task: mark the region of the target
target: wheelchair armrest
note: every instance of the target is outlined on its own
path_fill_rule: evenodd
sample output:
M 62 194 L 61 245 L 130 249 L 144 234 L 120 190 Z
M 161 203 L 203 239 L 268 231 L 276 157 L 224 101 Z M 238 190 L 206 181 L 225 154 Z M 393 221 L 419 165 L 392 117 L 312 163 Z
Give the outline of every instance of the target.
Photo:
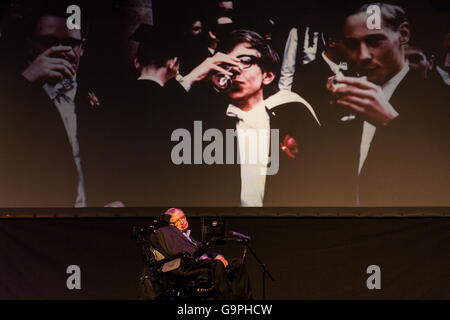
M 158 268 L 162 266 L 167 263 L 171 262 L 177 259 L 192 259 L 191 255 L 189 253 L 185 252 L 181 253 L 179 253 L 155 262 L 150 265 L 149 267 Z
M 209 247 L 213 245 L 225 244 L 225 240 L 221 238 L 216 238 L 218 239 L 213 239 L 205 243 L 198 247 L 196 251 L 193 254 L 193 258 L 197 258 L 201 256 L 208 251 Z

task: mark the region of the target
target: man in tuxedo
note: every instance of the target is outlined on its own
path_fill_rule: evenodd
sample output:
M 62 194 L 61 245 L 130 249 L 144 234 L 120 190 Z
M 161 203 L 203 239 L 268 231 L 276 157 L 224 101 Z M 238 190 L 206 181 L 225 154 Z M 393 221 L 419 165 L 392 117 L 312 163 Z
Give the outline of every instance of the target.
M 411 45 L 407 45 L 405 48 L 405 58 L 410 68 L 415 71 L 421 73 L 424 78 L 429 78 L 429 72 L 431 69 L 431 64 L 428 59 L 423 49 Z
M 294 77 L 292 86 L 292 90 L 300 95 L 308 101 L 314 107 L 318 117 L 324 126 L 330 122 L 334 123 L 337 119 L 329 119 L 329 113 L 330 106 L 324 105 L 324 102 L 329 102 L 326 87 L 327 79 L 335 74 L 346 72 L 348 67 L 339 29 L 339 23 L 330 21 L 325 25 L 321 26 L 322 32 L 322 39 L 324 43 L 324 50 L 318 52 L 316 59 L 308 64 L 297 66 Z M 332 112 L 336 112 L 334 107 Z
M 448 27 L 448 21 L 446 21 L 447 27 L 443 27 L 438 34 L 439 35 L 437 38 L 439 41 L 438 45 L 436 45 L 436 61 L 435 65 L 431 71 L 429 76 L 435 81 L 437 85 L 443 87 L 447 86 L 447 92 L 450 85 L 450 27 Z
M 156 236 L 159 248 L 166 257 L 183 252 L 187 252 L 193 256 L 199 255 L 194 262 L 188 265 L 182 266 L 178 272 L 182 274 L 188 274 L 190 271 L 201 268 L 206 268 L 210 270 L 212 275 L 213 280 L 219 293 L 218 298 L 225 299 L 252 299 L 252 294 L 249 277 L 242 259 L 238 258 L 234 258 L 227 260 L 223 255 L 211 252 L 207 252 L 200 255 L 200 251 L 202 247 L 202 243 L 195 240 L 191 235 L 191 230 L 189 230 L 189 224 L 183 210 L 176 208 L 169 208 L 163 216 L 163 220 L 167 220 L 169 225 L 156 230 Z
M 1 109 L 1 143 L 6 155 L 2 157 L 0 173 L 1 187 L 0 206 L 5 207 L 83 207 L 87 205 L 86 182 L 84 177 L 85 165 L 81 129 L 93 123 L 100 103 L 94 92 L 88 91 L 80 82 L 78 72 L 86 41 L 84 28 L 69 30 L 66 24 L 67 17 L 65 5 L 37 7 L 30 21 L 24 54 L 16 57 L 17 61 L 11 61 L 12 71 L 2 77 L 2 87 L 5 99 Z M 81 124 L 80 118 L 86 117 L 88 121 Z M 92 140 L 92 130 L 86 138 Z
M 276 78 L 280 67 L 278 56 L 262 37 L 255 32 L 244 30 L 238 30 L 232 32 L 229 38 L 219 48 L 228 55 L 240 60 L 239 66 L 232 68 L 232 75 L 233 84 L 227 95 L 230 103 L 226 109 L 227 127 L 235 129 L 237 133 L 237 148 L 242 160 L 239 167 L 240 175 L 240 198 L 242 206 L 261 206 L 300 205 L 311 196 L 307 193 L 312 189 L 307 186 L 313 181 L 307 172 L 314 146 L 310 144 L 312 138 L 319 126 L 318 121 L 312 108 L 299 96 L 287 91 L 282 91 L 273 95 Z M 258 147 L 254 146 L 252 141 L 246 139 L 246 134 L 253 132 L 258 132 L 260 141 Z M 250 159 L 253 152 L 258 152 L 259 157 L 257 163 L 253 163 Z M 260 134 L 267 131 L 271 133 L 264 137 Z M 270 150 L 264 148 L 264 143 L 270 146 Z M 271 135 L 276 132 L 278 136 Z M 243 154 L 248 157 L 244 159 Z
M 173 179 L 182 175 L 181 168 L 174 165 L 171 159 L 171 134 L 175 129 L 183 126 L 185 114 L 187 108 L 183 108 L 183 100 L 187 92 L 176 80 L 180 62 L 181 46 L 177 33 L 164 27 L 159 27 L 141 24 L 130 39 L 139 43 L 137 55 L 134 61 L 135 67 L 139 75 L 128 87 L 119 99 L 116 121 L 117 145 L 116 149 L 120 150 L 123 156 L 118 161 L 117 180 L 122 181 L 119 197 L 128 206 L 166 205 L 170 202 L 175 201 L 182 203 L 183 192 L 173 185 Z
M 405 60 L 404 48 L 410 37 L 409 25 L 404 10 L 397 6 L 383 3 L 380 5 L 381 19 L 381 29 L 368 29 L 367 24 L 369 3 L 347 16 L 343 25 L 344 43 L 350 66 L 360 77 L 337 76 L 330 79 L 328 85 L 333 101 L 337 106 L 344 107 L 358 116 L 361 122 L 360 131 L 357 197 L 357 204 L 363 206 L 425 206 L 448 205 L 449 180 L 448 107 L 439 91 L 434 90 L 422 77 L 411 70 Z M 333 85 L 333 81 L 338 82 L 338 86 Z
M 302 24 L 292 28 L 287 32 L 283 32 L 288 34 L 285 41 L 285 45 L 282 52 L 283 52 L 280 78 L 278 86 L 280 90 L 291 90 L 293 85 L 294 78 L 297 71 L 303 65 L 310 63 L 316 59 L 318 55 L 317 52 L 320 44 L 319 37 L 319 32 L 315 31 L 307 24 Z
M 319 183 L 317 196 L 310 204 L 324 206 L 350 206 L 355 204 L 356 167 L 357 161 L 355 145 L 358 143 L 359 123 L 354 120 L 354 116 L 346 110 L 330 103 L 330 98 L 326 88 L 328 78 L 340 74 L 347 74 L 349 71 L 339 29 L 338 18 L 327 20 L 327 24 L 321 25 L 325 49 L 317 54 L 317 59 L 305 65 L 297 66 L 292 87 L 292 91 L 299 94 L 312 105 L 322 126 L 320 130 L 314 138 L 317 158 L 316 179 Z
M 235 63 L 232 59 L 221 54 L 206 59 L 190 73 L 183 77 L 179 74 L 180 58 L 183 42 L 179 40 L 179 34 L 162 26 L 141 25 L 130 39 L 139 42 L 135 65 L 140 77 L 131 84 L 125 95 L 118 114 L 119 135 L 117 139 L 120 143 L 118 149 L 123 151 L 119 172 L 123 184 L 122 193 L 125 204 L 130 206 L 165 205 L 173 201 L 185 205 L 216 205 L 215 200 L 204 196 L 204 188 L 208 188 L 207 184 L 202 182 L 206 180 L 205 170 L 200 170 L 199 166 L 183 165 L 174 164 L 171 155 L 173 146 L 172 133 L 179 128 L 191 129 L 194 121 L 207 113 L 216 114 L 215 109 L 198 107 L 200 101 L 211 102 L 209 94 L 212 89 L 205 85 L 203 81 L 221 63 Z M 176 179 L 183 179 L 184 184 L 173 184 Z
M 212 56 L 208 49 L 207 33 L 206 28 L 205 19 L 202 14 L 198 12 L 197 8 L 193 9 L 188 8 L 186 16 L 182 19 L 183 33 L 185 44 L 182 55 L 183 57 L 183 62 L 180 66 L 180 74 L 187 74 L 207 57 Z
M 225 106 L 214 104 L 208 100 L 208 109 L 214 111 L 206 116 L 199 115 L 203 122 L 204 131 L 208 128 L 219 128 L 225 138 L 227 129 L 237 132 L 232 136 L 234 149 L 228 151 L 227 158 L 232 157 L 235 165 L 216 163 L 202 167 L 204 172 L 208 172 L 205 192 L 216 205 L 240 205 L 244 206 L 281 205 L 297 205 L 309 200 L 312 188 L 305 187 L 312 181 L 309 168 L 314 150 L 311 138 L 319 125 L 312 108 L 298 95 L 286 91 L 274 94 L 273 82 L 279 71 L 279 60 L 277 55 L 259 34 L 248 30 L 235 30 L 220 42 L 217 54 L 203 63 L 184 78 L 187 83 L 205 78 L 213 71 L 230 77 L 232 85 L 223 95 L 230 104 Z M 246 139 L 253 134 L 259 138 L 258 142 Z

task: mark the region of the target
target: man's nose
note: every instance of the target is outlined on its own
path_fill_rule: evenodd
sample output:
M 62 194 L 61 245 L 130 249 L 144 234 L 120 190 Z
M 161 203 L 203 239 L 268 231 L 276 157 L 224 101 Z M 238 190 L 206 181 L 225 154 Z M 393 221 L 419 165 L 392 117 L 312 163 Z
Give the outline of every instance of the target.
M 231 68 L 230 72 L 234 74 L 232 75 L 237 75 L 241 73 L 242 71 L 242 69 L 240 65 L 238 66 L 231 66 Z
M 370 50 L 368 48 L 365 43 L 362 42 L 360 45 L 359 52 L 359 60 L 370 60 L 372 57 Z

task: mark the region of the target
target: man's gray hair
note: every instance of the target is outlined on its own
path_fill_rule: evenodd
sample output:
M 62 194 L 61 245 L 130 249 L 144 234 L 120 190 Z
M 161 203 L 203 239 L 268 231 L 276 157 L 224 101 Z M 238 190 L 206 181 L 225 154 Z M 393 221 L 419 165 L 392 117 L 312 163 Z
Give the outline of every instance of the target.
M 165 214 L 171 216 L 175 213 L 179 211 L 184 212 L 181 209 L 177 208 L 170 208 L 163 213 Z

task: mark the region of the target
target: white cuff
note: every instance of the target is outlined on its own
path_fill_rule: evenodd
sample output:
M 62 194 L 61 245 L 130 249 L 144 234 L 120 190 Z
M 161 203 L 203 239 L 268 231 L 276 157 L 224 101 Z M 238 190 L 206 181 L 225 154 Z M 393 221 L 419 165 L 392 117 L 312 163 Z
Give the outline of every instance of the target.
M 189 92 L 191 88 L 191 86 L 187 83 L 184 81 L 184 77 L 179 74 L 178 74 L 175 79 L 181 84 L 186 91 L 187 92 Z

